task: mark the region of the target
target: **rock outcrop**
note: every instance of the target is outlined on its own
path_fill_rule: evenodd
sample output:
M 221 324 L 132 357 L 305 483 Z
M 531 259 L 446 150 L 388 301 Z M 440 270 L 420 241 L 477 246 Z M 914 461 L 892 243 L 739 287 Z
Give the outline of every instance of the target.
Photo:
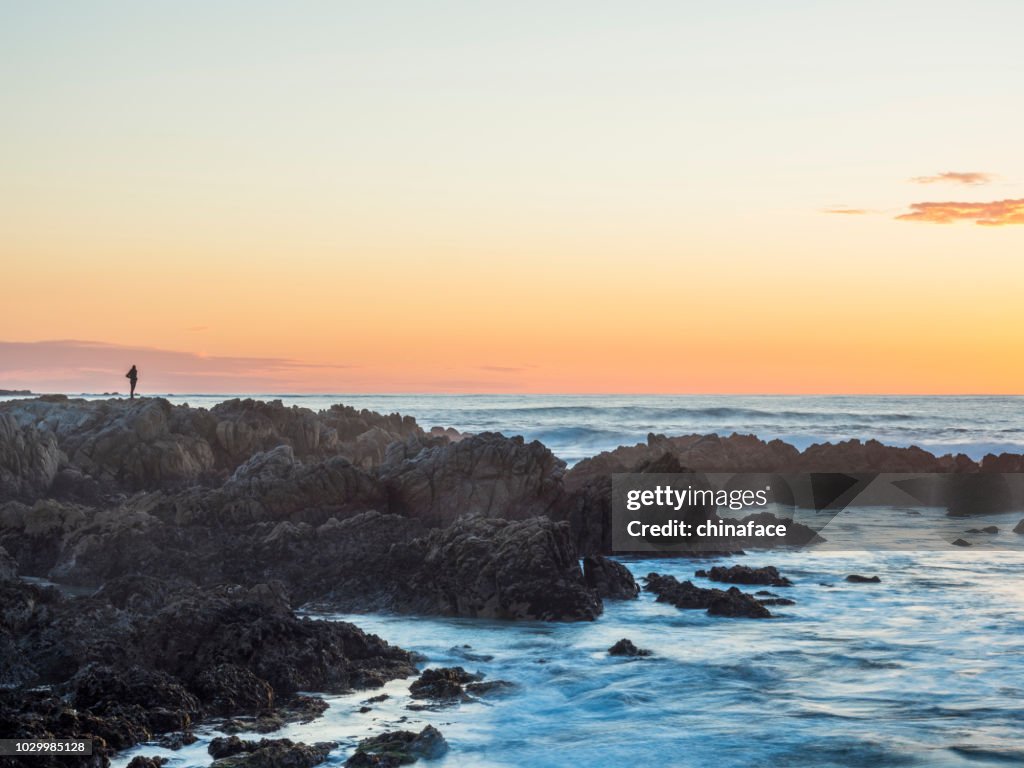
M 347 623 L 316 621 L 293 614 L 286 596 L 276 585 L 222 586 L 214 589 L 178 588 L 153 579 L 110 585 L 93 597 L 66 598 L 55 590 L 14 581 L 0 582 L 0 682 L 10 690 L 0 693 L 0 723 L 25 738 L 95 738 L 96 766 L 103 765 L 112 752 L 152 738 L 158 733 L 187 732 L 203 717 L 249 713 L 269 714 L 299 698 L 298 690 L 345 691 L 378 687 L 390 680 L 416 674 L 411 655 Z M 48 692 L 34 691 L 36 686 L 49 686 Z
M 618 562 L 600 555 L 594 555 L 583 558 L 582 564 L 585 583 L 592 590 L 603 599 L 629 600 L 637 598 L 640 592 L 640 588 L 628 568 Z
M 357 747 L 355 753 L 345 763 L 346 768 L 393 768 L 413 763 L 420 759 L 431 760 L 441 757 L 448 751 L 449 747 L 441 732 L 428 724 L 418 733 L 407 731 L 391 731 L 362 740 Z
M 423 537 L 395 547 L 396 570 L 406 569 L 410 576 L 405 580 L 402 598 L 415 610 L 431 613 L 501 619 L 592 620 L 602 612 L 601 600 L 586 584 L 569 535 L 569 525 L 541 517 L 513 521 L 489 518 L 469 517 L 460 519 L 447 528 L 435 530 Z
M 758 569 L 743 565 L 735 565 L 730 567 L 716 566 L 708 570 L 698 570 L 694 575 L 719 582 L 738 584 L 776 586 L 774 587 L 787 587 L 792 586 L 792 582 L 787 578 L 782 576 L 774 566 L 765 566 Z
M 483 433 L 452 443 L 422 445 L 422 441 L 410 441 L 405 444 L 403 453 L 393 453 L 381 470 L 381 479 L 387 488 L 391 502 L 390 511 L 418 519 L 431 526 L 445 525 L 462 515 L 475 515 L 513 520 L 542 515 L 553 516 L 563 498 L 562 479 L 566 465 L 538 442 L 527 443 L 520 437 L 509 438 L 493 433 Z
M 727 591 L 697 587 L 691 581 L 679 582 L 674 576 L 651 573 L 646 578 L 646 589 L 656 594 L 658 602 L 666 602 L 680 609 L 704 609 L 710 615 L 753 618 L 769 618 L 773 615 L 753 596 L 731 587 Z

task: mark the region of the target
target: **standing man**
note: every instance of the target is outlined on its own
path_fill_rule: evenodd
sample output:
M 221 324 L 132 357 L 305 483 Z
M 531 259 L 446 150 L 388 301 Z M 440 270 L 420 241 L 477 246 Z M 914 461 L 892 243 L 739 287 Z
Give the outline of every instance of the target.
M 131 368 L 126 375 L 130 382 L 130 399 L 134 399 L 134 395 L 138 378 L 138 372 L 136 366 L 133 364 Z

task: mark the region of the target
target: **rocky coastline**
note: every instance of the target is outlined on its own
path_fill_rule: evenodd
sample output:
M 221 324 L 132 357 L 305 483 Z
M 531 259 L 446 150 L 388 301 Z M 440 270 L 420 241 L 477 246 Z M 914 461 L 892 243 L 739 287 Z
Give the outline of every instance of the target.
M 118 750 L 155 739 L 185 740 L 199 721 L 247 718 L 268 732 L 291 720 L 317 717 L 319 700 L 300 693 L 364 690 L 420 674 L 416 656 L 350 624 L 313 621 L 295 613 L 301 607 L 507 620 L 592 621 L 601 615 L 605 601 L 635 599 L 641 590 L 625 567 L 611 559 L 610 475 L 621 472 L 938 472 L 970 475 L 1024 471 L 1024 457 L 1006 454 L 976 462 L 964 456 L 935 456 L 920 449 L 850 441 L 798 450 L 780 441 L 765 442 L 751 436 L 649 436 L 647 443 L 600 454 L 570 468 L 542 444 L 495 433 L 461 435 L 450 429 L 425 430 L 412 418 L 338 406 L 318 412 L 271 402 L 232 399 L 208 410 L 151 399 L 84 400 L 45 396 L 0 404 L 0 737 L 94 738 L 93 756 L 37 758 L 33 765 L 105 765 Z M 731 586 L 708 590 L 652 572 L 644 588 L 672 605 L 725 617 L 770 618 L 769 605 L 787 604 L 786 598 L 760 599 L 731 585 L 789 586 L 773 568 L 713 568 L 707 577 Z M 331 747 L 267 740 L 224 745 L 215 765 L 317 764 Z M 441 753 L 444 737 L 434 732 L 398 732 L 361 746 L 352 765 L 387 765 L 393 750 L 417 760 Z M 481 693 L 484 684 L 444 669 L 419 687 L 458 686 L 460 696 Z

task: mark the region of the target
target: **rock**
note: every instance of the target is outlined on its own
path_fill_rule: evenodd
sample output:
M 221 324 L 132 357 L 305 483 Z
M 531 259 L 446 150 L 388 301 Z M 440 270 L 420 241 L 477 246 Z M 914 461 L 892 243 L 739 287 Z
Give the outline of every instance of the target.
M 146 711 L 140 718 L 150 731 L 155 734 L 188 730 L 201 711 L 199 699 L 185 688 L 178 680 L 164 673 L 149 670 L 136 665 L 126 668 L 95 665 L 89 665 L 80 670 L 67 685 L 76 708 L 99 714 L 109 714 L 133 705 Z
M 742 592 L 734 586 L 726 591 L 715 589 L 706 589 L 695 586 L 691 581 L 680 582 L 673 576 L 651 573 L 646 578 L 646 589 L 656 594 L 658 602 L 667 602 L 681 609 L 706 609 L 708 614 L 732 617 L 769 618 L 773 615 L 753 596 Z
M 431 526 L 446 525 L 462 514 L 518 520 L 541 515 L 553 516 L 563 498 L 562 479 L 566 465 L 539 442 L 526 443 L 521 437 L 507 438 L 497 433 L 483 433 L 455 442 L 418 448 L 408 444 L 405 456 L 391 456 L 381 469 L 381 478 L 388 490 L 392 512 L 418 519 Z
M 783 598 L 776 597 L 772 598 L 759 598 L 758 602 L 763 605 L 768 606 L 784 606 L 795 605 L 797 601 L 787 598 Z
M 167 758 L 156 756 L 136 756 L 127 764 L 127 768 L 159 768 L 169 762 Z
M 166 605 L 146 622 L 147 633 L 140 640 L 140 651 L 148 656 L 154 666 L 202 688 L 216 682 L 243 683 L 241 695 L 236 688 L 220 689 L 211 700 L 215 702 L 237 695 L 249 696 L 261 689 L 251 678 L 234 675 L 230 666 L 219 674 L 215 671 L 224 664 L 246 667 L 254 676 L 269 683 L 277 693 L 287 695 L 302 690 L 340 692 L 383 685 L 388 680 L 415 674 L 409 654 L 345 622 L 325 622 L 296 617 L 284 603 L 267 600 L 263 591 L 224 587 L 205 591 L 184 591 L 171 597 Z M 244 701 L 256 702 L 262 694 Z
M 584 579 L 588 587 L 595 591 L 600 598 L 607 599 L 634 599 L 638 597 L 640 589 L 629 570 L 620 563 L 600 555 L 585 556 L 582 563 Z
M 753 568 L 743 565 L 734 565 L 728 568 L 720 566 L 711 567 L 710 571 L 698 570 L 695 575 L 699 577 L 704 577 L 713 581 L 729 583 L 755 585 L 762 585 L 778 587 L 787 587 L 792 586 L 792 582 L 787 578 L 780 575 L 777 569 L 773 566 L 766 566 L 759 568 Z
M 53 434 L 41 432 L 31 425 L 21 426 L 12 415 L 0 412 L 0 502 L 21 498 L 35 498 L 47 492 L 57 475 L 63 457 Z
M 345 768 L 365 768 L 369 767 L 388 768 L 410 764 L 420 759 L 429 760 L 439 758 L 448 751 L 448 745 L 442 734 L 430 724 L 417 734 L 409 731 L 392 731 L 365 739 L 357 746 L 355 754 L 346 761 Z
M 968 542 L 961 538 L 957 538 L 952 542 L 952 545 L 960 547 L 969 547 L 973 545 L 969 542 Z
M 248 668 L 234 664 L 225 663 L 202 669 L 193 679 L 193 687 L 203 699 L 206 711 L 211 714 L 226 715 L 260 711 L 272 708 L 274 704 L 274 690 L 268 682 L 258 677 Z
M 479 681 L 482 675 L 469 673 L 463 667 L 452 667 L 450 668 L 435 668 L 424 670 L 418 679 L 411 684 L 410 691 L 412 698 L 429 699 L 441 701 L 461 700 L 465 698 L 464 684 Z
M 334 743 L 323 742 L 310 745 L 303 743 L 295 743 L 288 739 L 262 739 L 258 741 L 242 741 L 235 735 L 226 739 L 218 738 L 211 742 L 209 752 L 215 759 L 213 765 L 217 768 L 310 768 L 323 762 L 334 747 Z
M 199 738 L 190 732 L 169 733 L 158 739 L 158 745 L 163 748 L 177 751 L 184 747 L 195 743 Z
M 1023 519 L 1017 523 L 1013 530 L 1014 533 L 1020 534 L 1024 534 L 1024 519 Z
M 257 712 L 246 728 L 266 732 L 293 720 L 306 721 L 322 713 L 327 703 L 295 693 L 299 688 L 342 691 L 378 686 L 388 680 L 415 672 L 410 655 L 349 624 L 317 621 L 296 617 L 279 591 L 268 584 L 247 588 L 227 585 L 213 589 L 170 587 L 161 589 L 145 578 L 138 582 L 147 595 L 130 594 L 127 579 L 117 588 L 89 597 L 64 598 L 57 590 L 14 581 L 0 583 L 0 681 L 14 688 L 0 692 L 0 720 L 20 734 L 51 738 L 93 738 L 97 745 L 97 768 L 113 751 L 154 740 L 154 734 L 173 733 L 166 741 L 169 747 L 187 743 L 192 725 L 202 718 L 237 707 Z M 261 765 L 265 761 L 293 764 L 319 762 L 318 752 L 263 744 L 244 765 Z M 36 695 L 32 686 L 50 686 L 50 692 Z
M 13 580 L 17 578 L 18 570 L 18 565 L 16 560 L 0 545 L 0 582 Z
M 609 655 L 617 656 L 638 657 L 645 657 L 651 655 L 651 651 L 646 649 L 641 649 L 634 645 L 630 639 L 623 638 L 608 649 Z
M 715 615 L 733 617 L 762 618 L 769 618 L 773 615 L 757 600 L 735 587 L 730 587 L 727 591 L 712 598 L 707 610 L 708 615 Z M 760 610 L 754 608 L 753 605 L 757 605 Z
M 846 581 L 852 583 L 880 583 L 881 579 L 876 575 L 868 577 L 866 576 L 855 574 L 846 575 Z
M 461 518 L 447 528 L 431 531 L 426 537 L 392 548 L 393 567 L 399 573 L 406 570 L 409 574 L 401 579 L 395 598 L 409 611 L 484 618 L 556 621 L 594 620 L 602 611 L 601 601 L 586 585 L 574 550 L 570 542 L 568 525 L 540 517 L 517 521 L 478 518 Z
M 988 534 L 998 534 L 999 530 L 998 526 L 992 525 L 981 528 L 981 532 Z

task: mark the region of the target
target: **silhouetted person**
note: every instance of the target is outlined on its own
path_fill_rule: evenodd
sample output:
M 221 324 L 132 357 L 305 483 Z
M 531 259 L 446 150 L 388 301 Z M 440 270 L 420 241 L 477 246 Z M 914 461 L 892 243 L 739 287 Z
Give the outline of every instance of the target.
M 138 378 L 138 372 L 136 366 L 133 364 L 131 368 L 126 375 L 130 382 L 130 399 L 134 399 L 134 395 Z

